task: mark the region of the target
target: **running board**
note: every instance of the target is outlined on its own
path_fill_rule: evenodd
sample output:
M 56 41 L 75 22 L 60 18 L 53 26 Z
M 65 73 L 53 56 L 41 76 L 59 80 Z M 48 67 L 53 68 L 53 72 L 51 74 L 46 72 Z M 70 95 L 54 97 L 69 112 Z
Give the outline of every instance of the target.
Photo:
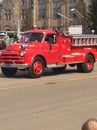
M 56 68 L 61 67 L 65 67 L 66 64 L 62 64 L 52 63 L 53 64 L 49 64 L 48 63 L 47 68 Z

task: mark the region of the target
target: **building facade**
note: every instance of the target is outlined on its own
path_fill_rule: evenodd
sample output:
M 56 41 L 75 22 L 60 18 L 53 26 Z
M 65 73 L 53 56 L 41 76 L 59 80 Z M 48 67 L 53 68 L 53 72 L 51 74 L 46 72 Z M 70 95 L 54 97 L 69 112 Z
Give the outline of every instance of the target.
M 71 9 L 74 8 L 76 9 L 83 14 L 84 14 L 84 6 L 82 5 L 87 5 L 88 7 L 87 1 L 90 1 L 88 0 L 44 0 L 46 1 L 42 0 L 3 0 L 2 8 L 1 13 L 1 22 L 0 20 L 1 26 L 1 30 L 6 31 L 12 30 L 15 31 L 17 30 L 17 25 L 19 20 L 22 26 L 25 15 L 25 10 L 29 8 L 30 10 L 30 17 L 32 20 L 32 25 L 36 25 L 40 28 L 64 28 L 67 30 L 69 25 L 74 24 L 82 24 L 79 22 L 81 22 L 80 18 L 79 18 L 73 15 L 75 14 L 71 12 Z M 71 18 L 73 19 L 71 22 Z M 83 6 L 83 10 L 82 8 Z

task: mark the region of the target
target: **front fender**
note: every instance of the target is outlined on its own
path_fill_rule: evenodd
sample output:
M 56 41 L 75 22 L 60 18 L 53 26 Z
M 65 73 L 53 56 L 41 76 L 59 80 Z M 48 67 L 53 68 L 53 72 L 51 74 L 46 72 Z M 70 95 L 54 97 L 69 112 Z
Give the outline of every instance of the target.
M 45 66 L 47 64 L 46 57 L 42 54 L 44 53 L 35 53 L 37 52 L 33 53 L 27 52 L 25 58 L 26 63 L 28 63 L 31 67 L 33 62 L 35 58 L 35 57 L 40 56 L 38 57 L 42 57 L 45 63 Z
M 91 56 L 95 59 L 93 60 L 96 61 L 97 53 L 93 50 L 90 48 L 91 49 L 87 49 L 84 51 L 84 55 L 83 59 L 85 62 L 87 55 L 93 55 Z

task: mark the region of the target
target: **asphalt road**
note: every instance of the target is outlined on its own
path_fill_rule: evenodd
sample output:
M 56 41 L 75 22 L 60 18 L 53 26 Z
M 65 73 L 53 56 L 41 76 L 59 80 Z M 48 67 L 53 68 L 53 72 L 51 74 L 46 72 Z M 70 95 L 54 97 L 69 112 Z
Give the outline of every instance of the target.
M 37 79 L 33 79 L 29 78 L 27 72 L 18 72 L 16 76 L 12 78 L 7 78 L 3 76 L 0 71 L 0 130 L 81 130 L 81 127 L 84 121 L 91 117 L 97 118 L 97 65 L 96 63 L 93 71 L 94 72 L 85 74 L 86 73 L 79 73 L 74 69 L 67 68 L 66 73 L 56 74 L 54 72 L 50 71 L 47 70 L 45 74 L 41 78 Z

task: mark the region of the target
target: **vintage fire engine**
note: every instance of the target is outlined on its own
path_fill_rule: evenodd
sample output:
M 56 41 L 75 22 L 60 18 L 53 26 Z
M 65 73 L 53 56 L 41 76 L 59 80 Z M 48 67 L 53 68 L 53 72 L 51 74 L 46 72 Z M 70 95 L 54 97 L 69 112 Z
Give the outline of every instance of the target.
M 57 31 L 49 30 L 40 30 L 36 29 L 34 30 L 30 30 L 24 33 L 22 37 L 20 42 L 14 43 L 10 43 L 4 50 L 0 50 L 0 64 L 1 70 L 4 75 L 8 77 L 13 76 L 16 74 L 17 70 L 28 70 L 29 73 L 31 77 L 36 78 L 38 78 L 42 76 L 45 68 L 51 68 L 55 71 L 59 72 L 63 72 L 66 68 L 66 65 L 69 65 L 70 67 L 74 67 L 76 64 L 78 72 L 85 72 L 87 73 L 92 71 L 94 67 L 94 63 L 96 62 L 97 58 L 97 36 L 95 35 L 73 35 L 75 36 L 68 35 L 64 35 L 61 33 Z

